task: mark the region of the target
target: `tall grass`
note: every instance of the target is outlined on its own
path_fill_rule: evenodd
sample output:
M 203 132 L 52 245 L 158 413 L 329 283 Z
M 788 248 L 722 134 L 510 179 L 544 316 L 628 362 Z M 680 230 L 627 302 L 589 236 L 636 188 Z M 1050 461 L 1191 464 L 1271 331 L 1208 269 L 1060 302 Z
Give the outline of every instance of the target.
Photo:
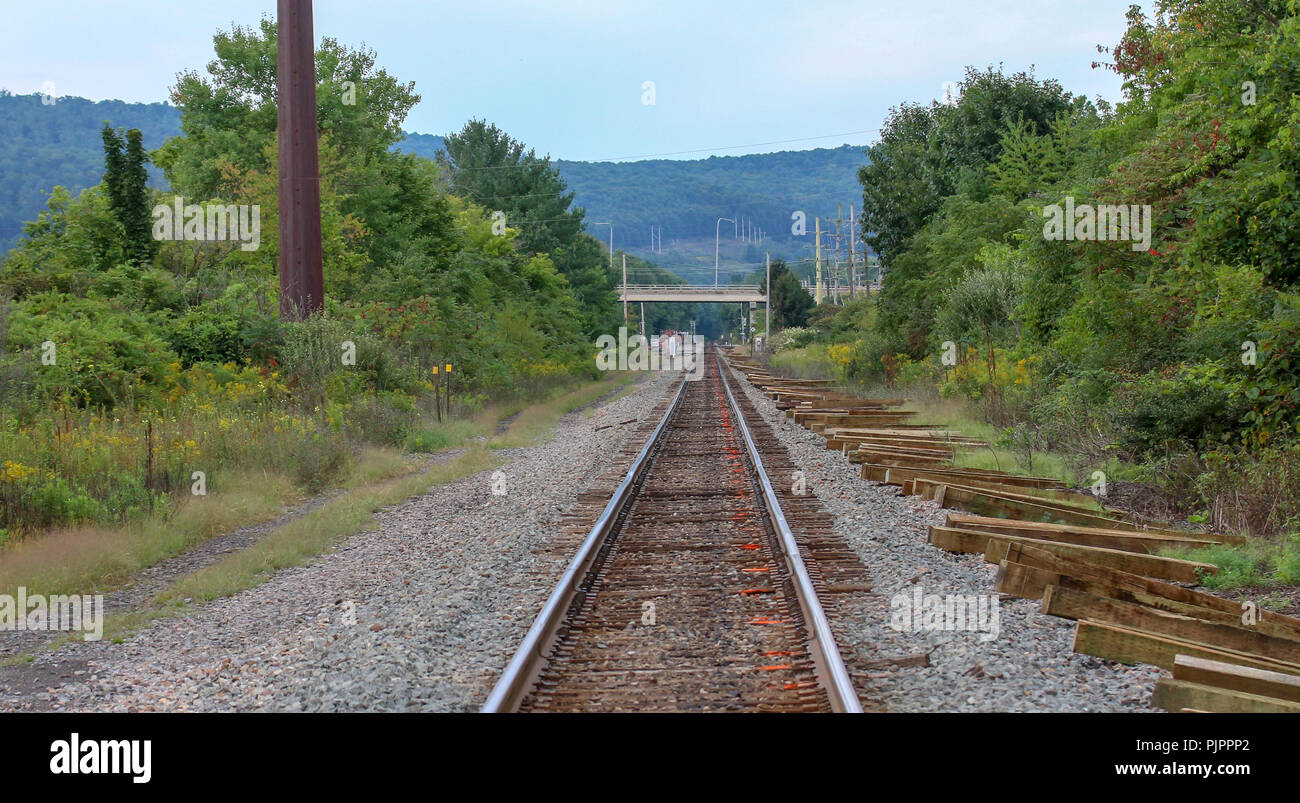
M 820 379 L 833 377 L 833 367 L 824 344 L 814 343 L 801 348 L 782 350 L 770 355 L 769 364 L 773 372 L 780 375 L 803 379 Z
M 953 464 L 958 467 L 1023 473 L 1052 478 L 1077 486 L 1091 485 L 1093 471 L 1104 471 L 1108 481 L 1140 478 L 1145 475 L 1143 469 L 1110 456 L 1099 462 L 1091 454 L 1071 453 L 1044 447 L 1023 428 L 1001 427 L 990 423 L 987 412 L 980 403 L 962 398 L 941 398 L 933 384 L 920 381 L 891 389 L 879 382 L 837 381 L 836 386 L 845 392 L 870 398 L 907 400 L 900 409 L 918 412 L 915 421 L 953 430 L 964 436 L 988 441 L 988 448 L 959 448 Z M 803 378 L 835 378 L 834 364 L 824 344 L 814 343 L 805 347 L 780 351 L 773 354 L 770 361 L 774 373 Z
M 567 414 L 596 401 L 612 391 L 616 391 L 636 380 L 638 373 L 629 372 L 614 372 L 600 380 L 583 384 L 577 388 L 554 394 L 550 399 L 526 408 L 511 422 L 507 431 L 489 441 L 489 447 L 496 449 L 509 449 L 535 445 L 551 434 L 560 418 Z
M 393 394 L 361 393 L 347 401 L 330 401 L 309 408 L 289 394 L 277 373 L 223 366 L 195 367 L 185 372 L 185 385 L 175 381 L 158 409 L 85 410 L 53 401 L 37 416 L 0 411 L 0 548 L 55 528 L 82 524 L 123 525 L 172 508 L 189 496 L 198 471 L 205 475 L 209 493 L 222 491 L 222 477 L 265 472 L 287 477 L 305 492 L 314 493 L 345 480 L 367 446 L 403 447 L 411 452 L 430 452 L 458 443 L 483 430 L 477 422 L 458 418 L 441 421 L 418 401 Z
M 84 488 L 96 489 L 100 471 L 141 472 L 150 460 L 155 477 L 173 470 L 175 492 L 170 496 L 156 489 L 153 513 L 143 507 L 124 521 L 87 519 L 12 540 L 0 550 L 0 588 L 26 587 L 31 593 L 87 593 L 119 587 L 143 569 L 175 555 L 217 534 L 276 518 L 287 505 L 324 486 L 342 486 L 344 495 L 262 541 L 242 560 L 269 561 L 268 566 L 294 565 L 360 528 L 369 512 L 418 492 L 423 488 L 495 465 L 496 457 L 477 447 L 444 466 L 423 470 L 419 458 L 392 447 L 365 443 L 319 420 L 286 410 L 232 409 L 192 407 L 188 416 L 146 418 L 143 414 L 126 414 L 110 419 L 87 412 L 69 412 L 55 424 L 59 432 L 73 433 L 43 445 L 28 432 L 6 431 L 7 444 L 20 448 L 21 460 L 64 471 L 63 482 L 85 482 Z M 536 405 L 489 405 L 473 419 L 421 420 L 404 434 L 403 447 L 418 453 L 458 446 L 489 432 L 501 416 L 522 407 L 508 431 L 491 444 L 496 448 L 529 445 L 542 440 L 560 417 L 632 382 L 637 377 L 629 372 L 567 389 Z M 196 465 L 207 471 L 205 495 L 192 495 L 188 472 Z M 218 585 L 247 583 L 246 572 L 232 555 L 229 574 L 246 578 L 211 581 Z M 142 430 L 152 435 L 156 448 L 151 458 L 136 454 L 148 438 L 137 437 Z M 157 447 L 157 443 L 190 435 L 174 455 Z M 83 462 L 72 459 L 78 448 L 87 454 Z
M 1207 587 L 1219 590 L 1231 590 L 1246 587 L 1269 588 L 1300 585 L 1300 535 L 1293 535 L 1272 540 L 1253 538 L 1236 545 L 1225 544 L 1200 548 L 1180 547 L 1161 550 L 1162 555 L 1211 563 L 1219 567 L 1218 573 L 1203 576 L 1202 583 Z
M 187 600 L 211 600 L 250 588 L 263 582 L 280 569 L 303 565 L 353 534 L 376 527 L 372 514 L 386 506 L 398 503 L 433 486 L 491 469 L 500 464 L 499 459 L 483 448 L 477 446 L 448 463 L 435 465 L 428 469 L 373 485 L 354 489 L 302 517 L 275 529 L 249 548 L 238 551 L 216 563 L 177 581 L 158 595 L 157 602 L 164 604 Z
M 169 515 L 143 519 L 118 527 L 91 525 L 65 528 L 12 545 L 0 553 L 0 588 L 11 589 L 24 585 L 30 593 L 63 594 L 100 592 L 127 582 L 134 573 L 217 534 L 275 518 L 282 512 L 284 503 L 295 496 L 294 482 L 284 475 L 259 471 L 220 476 L 221 494 L 188 498 Z

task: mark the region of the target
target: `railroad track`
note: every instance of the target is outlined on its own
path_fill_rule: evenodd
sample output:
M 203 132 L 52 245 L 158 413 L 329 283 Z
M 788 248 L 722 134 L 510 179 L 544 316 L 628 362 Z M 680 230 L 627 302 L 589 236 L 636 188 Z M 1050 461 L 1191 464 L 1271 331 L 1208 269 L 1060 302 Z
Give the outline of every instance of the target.
M 485 704 L 482 711 L 695 711 L 858 712 L 862 710 L 819 597 L 835 579 L 856 579 L 863 568 L 830 531 L 830 523 L 814 498 L 784 492 L 791 468 L 772 435 L 741 393 L 733 392 L 716 353 L 710 352 L 703 378 L 679 383 L 672 402 L 621 480 Z M 799 547 L 814 560 L 806 564 Z

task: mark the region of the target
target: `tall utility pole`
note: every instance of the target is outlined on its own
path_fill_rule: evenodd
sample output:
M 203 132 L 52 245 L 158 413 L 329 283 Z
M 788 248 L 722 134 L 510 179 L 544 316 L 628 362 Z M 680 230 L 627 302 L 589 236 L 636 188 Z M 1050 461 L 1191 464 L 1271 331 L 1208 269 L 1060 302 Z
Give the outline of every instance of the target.
M 764 352 L 770 351 L 771 335 L 770 323 L 771 321 L 771 282 L 770 269 L 771 265 L 770 252 L 767 252 L 765 260 L 766 268 L 766 286 Z
M 856 250 L 855 245 L 857 237 L 855 222 L 854 206 L 850 204 L 849 232 L 850 252 L 850 298 L 856 298 L 857 277 L 856 270 Z
M 837 203 L 837 216 L 835 220 L 835 253 L 833 273 L 833 292 L 832 297 L 835 304 L 839 304 L 840 296 L 839 283 L 840 275 L 840 229 L 841 205 Z
M 623 254 L 622 263 L 623 304 L 623 310 L 624 324 L 626 324 L 628 316 L 627 302 L 627 275 L 626 254 Z
M 719 286 L 719 250 L 720 228 L 720 223 L 724 220 L 735 223 L 735 219 L 727 218 L 718 218 L 715 224 L 715 288 Z
M 852 206 L 851 210 L 851 218 L 847 221 L 842 218 L 842 205 L 837 203 L 837 215 L 835 219 L 835 231 L 833 236 L 835 240 L 832 292 L 834 303 L 841 304 L 841 279 L 843 259 L 842 254 L 842 242 L 844 237 L 850 237 L 849 278 L 849 292 L 851 298 L 854 293 L 853 288 L 854 280 L 853 276 L 854 268 L 852 237 L 852 233 L 842 233 L 841 226 L 845 223 L 852 225 Z
M 312 8 L 311 0 L 278 0 L 277 19 L 278 165 L 279 195 L 279 241 L 280 313 L 284 320 L 302 320 L 323 308 L 323 267 L 319 183 L 317 111 Z
M 815 218 L 816 233 L 815 235 L 816 251 L 816 281 L 814 297 L 815 303 L 820 305 L 823 299 L 822 284 L 822 268 L 821 245 L 820 217 Z

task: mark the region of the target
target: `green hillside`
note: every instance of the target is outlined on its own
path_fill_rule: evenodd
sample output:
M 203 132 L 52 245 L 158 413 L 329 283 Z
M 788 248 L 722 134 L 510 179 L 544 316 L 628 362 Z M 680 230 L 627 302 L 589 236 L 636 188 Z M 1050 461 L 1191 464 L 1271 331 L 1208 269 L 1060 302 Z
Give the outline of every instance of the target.
M 630 162 L 553 161 L 574 196 L 575 205 L 586 210 L 587 231 L 607 242 L 609 228 L 592 225 L 592 221 L 615 221 L 615 248 L 658 262 L 681 275 L 712 274 L 712 243 L 717 217 L 742 217 L 768 232 L 764 248 L 791 259 L 808 252 L 814 216 L 833 217 L 839 202 L 847 218 L 849 204 L 861 201 L 856 169 L 867 162 L 862 147 L 845 145 L 838 148 L 689 160 L 654 160 Z M 100 130 L 105 121 L 116 127 L 141 129 L 146 147 L 157 148 L 166 138 L 180 134 L 180 112 L 168 103 L 140 104 L 66 97 L 44 106 L 39 95 L 0 94 L 0 136 L 11 144 L 13 157 L 0 166 L 0 251 L 14 246 L 21 235 L 23 222 L 35 219 L 55 184 L 75 194 L 100 182 L 103 170 Z M 444 146 L 443 136 L 407 132 L 392 148 L 432 159 Z M 724 223 L 724 259 L 736 264 L 762 260 L 762 250 L 735 241 L 733 224 Z M 806 213 L 809 234 L 799 239 L 791 236 L 791 214 L 798 210 Z M 651 253 L 651 226 L 662 232 L 663 253 Z M 167 186 L 157 170 L 151 174 L 154 187 Z
M 181 133 L 179 111 L 167 103 L 139 104 L 112 100 L 95 102 L 75 97 L 58 97 L 49 105 L 43 104 L 40 94 L 14 95 L 0 89 L 0 138 L 7 143 L 5 160 L 0 161 L 0 251 L 13 246 L 21 235 L 23 222 L 34 220 L 45 204 L 50 191 L 55 185 L 63 185 L 73 193 L 100 183 L 104 169 L 100 130 L 106 121 L 115 127 L 141 129 L 146 147 L 155 149 L 167 138 Z M 164 186 L 160 172 L 155 170 L 151 174 L 154 186 Z
M 847 219 L 849 203 L 860 207 L 861 190 L 856 170 L 867 163 L 863 147 L 846 145 L 836 148 L 721 157 L 684 161 L 662 159 L 632 162 L 558 162 L 562 175 L 592 220 L 614 220 L 616 227 L 615 245 L 635 251 L 649 247 L 651 226 L 661 227 L 665 250 L 675 241 L 714 239 L 716 218 L 740 216 L 765 230 L 774 250 L 788 250 L 792 241 L 810 241 L 814 216 L 833 217 L 839 202 Z M 792 213 L 804 211 L 810 235 L 794 240 L 791 235 Z M 724 237 L 735 234 L 731 223 L 722 223 Z

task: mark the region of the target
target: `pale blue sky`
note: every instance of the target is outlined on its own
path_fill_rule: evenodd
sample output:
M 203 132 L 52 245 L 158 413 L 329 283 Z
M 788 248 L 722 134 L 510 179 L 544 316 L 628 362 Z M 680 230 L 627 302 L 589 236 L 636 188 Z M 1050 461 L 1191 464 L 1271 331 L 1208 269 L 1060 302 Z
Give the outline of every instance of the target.
M 965 65 L 1003 64 L 1009 72 L 1034 67 L 1038 77 L 1054 77 L 1073 92 L 1119 100 L 1119 81 L 1113 73 L 1090 67 L 1098 44 L 1115 45 L 1123 31 L 1128 0 L 812 0 L 805 2 L 620 2 L 616 0 L 555 0 L 533 3 L 508 0 L 446 0 L 427 2 L 316 0 L 315 33 L 377 50 L 379 64 L 403 80 L 414 80 L 423 99 L 406 120 L 406 129 L 436 135 L 456 130 L 471 116 L 485 117 L 527 143 L 558 158 L 591 160 L 663 154 L 686 158 L 869 143 L 891 105 L 940 98 L 944 81 L 959 81 Z M 232 23 L 251 24 L 276 9 L 274 0 L 186 3 L 132 0 L 46 0 L 10 5 L 0 19 L 0 87 L 26 94 L 51 81 L 57 94 L 132 101 L 164 101 L 178 70 L 203 67 L 212 56 L 211 35 Z M 656 105 L 642 105 L 644 81 L 655 82 Z

